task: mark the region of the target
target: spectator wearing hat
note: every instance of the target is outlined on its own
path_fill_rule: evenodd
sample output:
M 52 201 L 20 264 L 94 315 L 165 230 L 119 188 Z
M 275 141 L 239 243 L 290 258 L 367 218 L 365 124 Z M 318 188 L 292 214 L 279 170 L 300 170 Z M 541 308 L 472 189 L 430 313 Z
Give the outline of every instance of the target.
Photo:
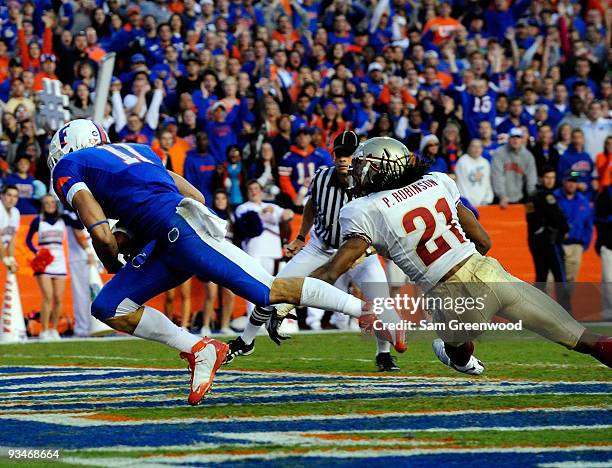
M 578 191 L 582 173 L 569 170 L 564 174 L 562 186 L 554 192 L 555 197 L 568 222 L 569 230 L 563 242 L 564 262 L 567 282 L 572 283 L 576 281 L 579 272 L 584 251 L 588 249 L 591 242 L 593 231 L 594 214 L 588 198 Z
M 368 75 L 364 79 L 362 83 L 362 87 L 373 94 L 377 100 L 382 92 L 384 88 L 385 82 L 384 84 L 383 66 L 378 62 L 376 61 L 369 64 L 368 69 Z
M 491 173 L 494 192 L 499 200 L 500 207 L 505 208 L 511 203 L 520 203 L 534 193 L 537 180 L 537 171 L 533 155 L 523 146 L 524 131 L 516 127 L 510 130 L 508 142 L 496 150 L 494 154 Z
M 585 150 L 585 137 L 582 129 L 574 129 L 571 133 L 571 143 L 559 159 L 557 170 L 558 177 L 562 180 L 567 173 L 571 172 L 579 174 L 579 179 L 577 182 L 577 187 L 580 192 L 586 192 L 591 193 L 594 188 L 592 175 L 594 170 L 594 163 L 590 156 Z
M 51 80 L 58 80 L 58 76 L 55 74 L 56 68 L 56 58 L 55 54 L 51 53 L 49 54 L 43 54 L 41 57 L 41 69 L 35 74 L 34 81 L 33 90 L 37 92 L 43 90 L 43 81 L 45 77 Z
M 296 144 L 290 147 L 289 152 L 284 155 L 279 166 L 279 179 L 281 191 L 288 197 L 295 207 L 301 207 L 311 181 L 314 174 L 319 167 L 332 165 L 331 161 L 323 159 L 319 154 L 315 152 L 315 148 L 311 144 L 311 137 L 310 130 L 306 128 L 300 128 L 296 134 Z
M 493 189 L 491 183 L 491 169 L 490 164 L 482 155 L 483 149 L 481 140 L 476 139 L 472 139 L 468 147 L 467 153 L 459 158 L 455 167 L 456 181 L 460 192 L 472 205 L 477 206 L 487 205 L 493 202 L 494 196 Z
M 449 166 L 441 151 L 441 146 L 438 137 L 434 134 L 428 134 L 421 139 L 419 146 L 419 152 L 426 158 L 433 162 L 429 168 L 429 172 L 435 172 L 448 173 Z
M 215 158 L 218 164 L 222 164 L 226 161 L 227 155 L 227 149 L 232 145 L 237 144 L 237 136 L 233 126 L 238 116 L 238 112 L 227 112 L 227 108 L 225 103 L 218 101 L 210 107 L 210 117 L 204 123 L 205 128 L 209 136 L 210 146 L 210 152 Z

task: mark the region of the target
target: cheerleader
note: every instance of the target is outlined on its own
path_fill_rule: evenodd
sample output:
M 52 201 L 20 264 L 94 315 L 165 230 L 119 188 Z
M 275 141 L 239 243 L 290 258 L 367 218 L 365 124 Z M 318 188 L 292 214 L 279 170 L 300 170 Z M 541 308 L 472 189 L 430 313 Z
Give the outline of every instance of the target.
M 73 219 L 66 215 L 60 215 L 56 199 L 48 194 L 41 198 L 41 214 L 32 220 L 26 238 L 26 243 L 29 249 L 36 255 L 32 263 L 32 267 L 43 297 L 40 313 L 42 330 L 40 334 L 40 339 L 59 339 L 60 337 L 57 327 L 61 312 L 67 271 L 63 243 L 66 232 L 66 225 L 79 229 L 83 228 L 80 222 Z M 33 238 L 37 233 L 38 248 L 33 243 Z

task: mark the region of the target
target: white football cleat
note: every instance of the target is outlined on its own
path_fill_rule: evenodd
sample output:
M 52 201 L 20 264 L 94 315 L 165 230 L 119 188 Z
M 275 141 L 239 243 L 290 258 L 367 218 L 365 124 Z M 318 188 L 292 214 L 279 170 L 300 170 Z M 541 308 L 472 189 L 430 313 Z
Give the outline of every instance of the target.
M 191 380 L 190 393 L 188 399 L 188 403 L 192 405 L 198 405 L 206 394 L 210 391 L 214 378 L 216 372 L 224 361 L 229 351 L 229 346 L 225 343 L 209 338 L 204 338 L 193 346 L 191 353 L 181 352 L 180 357 L 188 361 L 191 374 Z
M 454 364 L 446 353 L 444 341 L 438 337 L 432 343 L 433 351 L 441 362 L 459 372 L 474 375 L 479 375 L 483 373 L 485 369 L 484 363 L 474 356 L 472 355 L 465 366 L 459 366 Z

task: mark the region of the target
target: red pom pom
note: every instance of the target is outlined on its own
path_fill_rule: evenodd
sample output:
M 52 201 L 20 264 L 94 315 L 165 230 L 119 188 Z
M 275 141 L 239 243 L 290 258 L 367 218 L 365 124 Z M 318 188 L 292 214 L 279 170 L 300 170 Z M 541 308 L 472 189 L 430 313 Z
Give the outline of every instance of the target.
M 47 266 L 53 262 L 54 258 L 49 249 L 45 248 L 41 248 L 37 253 L 33 260 L 29 263 L 35 273 L 44 273 Z

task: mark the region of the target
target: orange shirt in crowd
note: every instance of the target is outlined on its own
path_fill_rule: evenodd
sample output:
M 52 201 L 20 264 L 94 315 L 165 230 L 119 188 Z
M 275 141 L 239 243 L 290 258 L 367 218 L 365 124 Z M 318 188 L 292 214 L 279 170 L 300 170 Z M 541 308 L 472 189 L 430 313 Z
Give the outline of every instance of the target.
M 175 138 L 175 142 L 168 152 L 172 163 L 173 172 L 177 173 L 178 175 L 183 176 L 184 174 L 184 164 L 186 157 L 187 152 L 192 149 L 186 140 L 177 136 Z M 155 139 L 152 145 L 152 149 L 157 152 L 160 148 L 159 140 Z
M 423 35 L 435 26 L 433 34 L 433 43 L 438 45 L 450 38 L 452 33 L 461 26 L 461 23 L 457 20 L 453 18 L 449 18 L 435 17 L 426 23 L 423 29 Z
M 292 49 L 294 43 L 300 40 L 299 32 L 295 30 L 288 34 L 284 34 L 276 30 L 272 32 L 271 37 L 272 40 L 278 40 L 280 43 L 285 45 L 288 50 Z
M 42 71 L 38 71 L 35 75 L 34 79 L 33 90 L 38 92 L 43 90 L 43 78 L 48 78 L 52 80 L 58 80 L 59 78 L 54 74 L 49 74 Z
M 104 56 L 106 55 L 106 51 L 100 47 L 95 45 L 94 46 L 90 46 L 85 49 L 90 59 L 91 59 L 97 63 L 101 61 Z
M 411 95 L 409 91 L 404 89 L 400 92 L 400 96 L 404 105 L 408 105 L 412 107 L 415 107 L 417 103 L 415 98 Z M 389 105 L 391 97 L 389 86 L 385 85 L 381 93 L 380 92 L 379 100 L 381 104 L 385 105 Z
M 612 183 L 612 154 L 607 154 L 603 152 L 597 155 L 595 162 L 596 168 L 599 175 L 599 191 L 601 191 L 606 187 Z
M 9 73 L 9 64 L 10 58 L 7 56 L 0 56 L 0 82 L 1 82 L 5 81 L 7 77 L 8 79 Z

